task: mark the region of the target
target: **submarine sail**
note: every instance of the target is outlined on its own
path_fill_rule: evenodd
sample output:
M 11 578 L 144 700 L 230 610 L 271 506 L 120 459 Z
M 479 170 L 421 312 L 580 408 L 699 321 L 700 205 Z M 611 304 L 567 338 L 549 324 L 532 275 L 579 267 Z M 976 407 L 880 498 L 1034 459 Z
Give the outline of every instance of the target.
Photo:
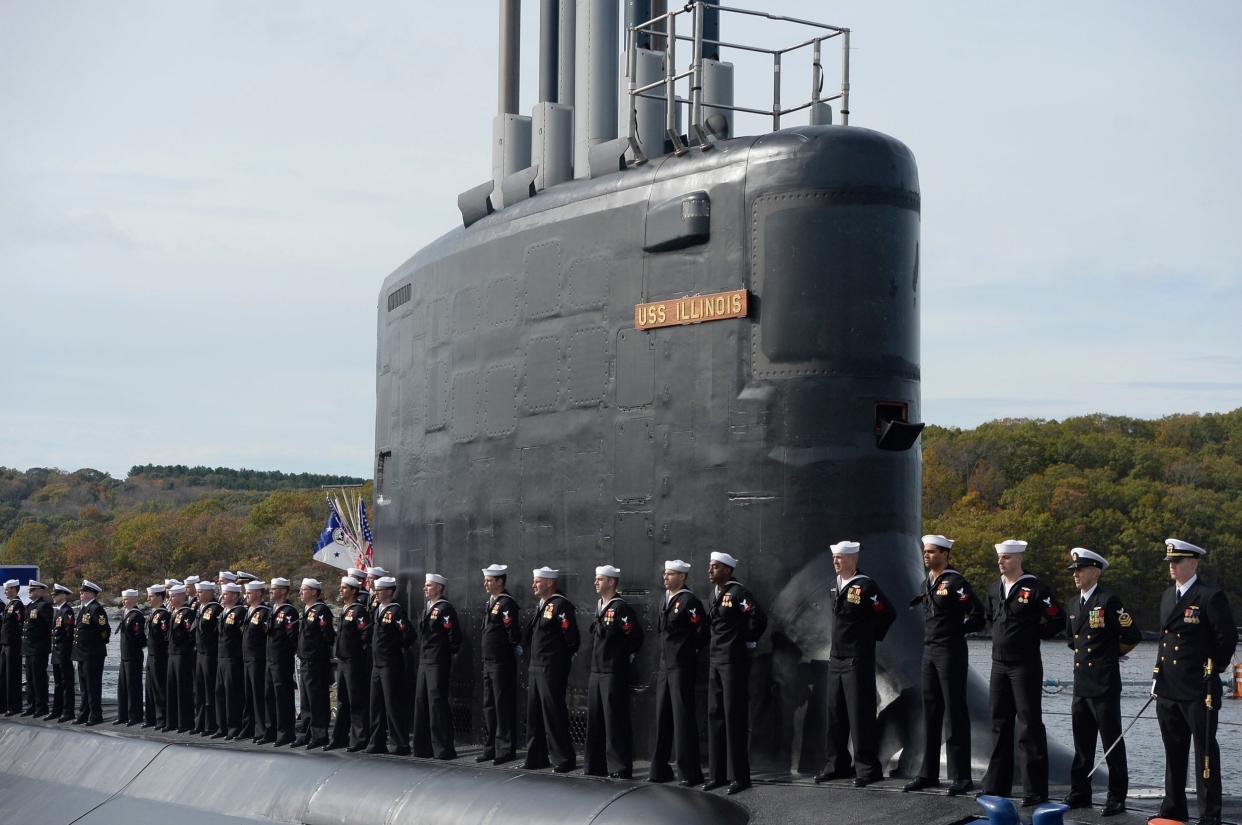
M 679 557 L 694 564 L 690 586 L 705 593 L 708 552 L 723 549 L 742 560 L 736 573 L 772 615 L 751 670 L 752 757 L 759 768 L 812 774 L 824 763 L 831 565 L 827 545 L 844 537 L 863 542 L 863 562 L 898 605 L 916 594 L 921 581 L 919 420 L 919 185 L 914 156 L 900 141 L 848 124 L 848 67 L 839 94 L 821 98 L 824 51 L 848 40 L 849 30 L 802 21 L 815 96 L 789 106 L 773 100 L 771 132 L 731 137 L 735 114 L 762 110 L 733 105 L 732 70 L 715 16 L 731 12 L 756 20 L 788 18 L 698 2 L 647 20 L 631 3 L 621 77 L 617 71 L 616 1 L 577 3 L 576 41 L 567 43 L 563 2 L 558 36 L 543 38 L 541 100 L 530 118 L 516 113 L 516 60 L 503 60 L 491 179 L 459 197 L 463 222 L 391 273 L 379 292 L 375 490 L 389 502 L 375 517 L 386 566 L 395 568 L 410 604 L 425 571 L 445 575 L 467 631 L 451 699 L 458 740 L 477 742 L 482 724 L 478 630 L 483 618 L 479 570 L 495 561 L 511 566 L 510 589 L 530 612 L 525 572 L 545 564 L 561 570 L 561 587 L 588 623 L 594 615 L 593 568 L 606 562 L 621 568 L 621 592 L 652 630 L 660 604 L 662 560 Z M 909 613 L 880 648 L 882 759 L 900 754 L 915 728 L 921 619 Z M 639 654 L 634 714 L 637 753 L 649 753 L 656 651 L 650 643 Z M 579 745 L 585 735 L 587 661 L 579 656 L 569 684 L 571 730 Z M 678 79 L 676 49 L 692 67 Z M 787 126 L 804 109 L 814 125 Z

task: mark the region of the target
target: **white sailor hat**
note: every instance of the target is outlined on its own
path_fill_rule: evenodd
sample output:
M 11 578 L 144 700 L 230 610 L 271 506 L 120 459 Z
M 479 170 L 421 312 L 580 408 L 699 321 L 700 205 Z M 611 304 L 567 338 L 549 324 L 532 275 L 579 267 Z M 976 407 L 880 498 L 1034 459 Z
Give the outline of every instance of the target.
M 165 595 L 167 591 L 167 586 L 162 584 L 154 584 L 146 588 L 147 595 Z
M 369 577 L 379 577 L 390 576 L 389 571 L 379 566 L 371 566 L 366 569 L 366 575 Z
M 235 593 L 240 594 L 242 591 L 242 586 L 234 582 L 227 582 L 221 587 L 222 592 L 229 593 Z
M 244 584 L 258 579 L 258 577 L 253 574 L 240 570 L 236 571 L 236 579 L 239 584 Z
M 691 569 L 691 564 L 679 559 L 664 561 L 664 570 L 684 574 L 689 573 Z
M 537 578 L 555 580 L 559 579 L 559 570 L 544 566 L 532 570 L 532 577 Z
M 317 579 L 309 577 L 304 577 L 300 585 L 300 587 L 310 588 L 320 590 L 322 590 L 322 583 Z
M 1207 551 L 1202 548 L 1184 541 L 1174 538 L 1169 538 L 1165 540 L 1166 554 L 1165 561 L 1170 561 L 1187 558 L 1199 558 L 1206 555 Z
M 196 590 L 203 591 L 214 592 L 217 586 L 215 582 L 207 581 L 197 581 L 194 586 Z
M 921 541 L 924 546 L 930 545 L 940 547 L 946 549 L 951 549 L 955 541 L 939 534 L 929 534 L 922 537 Z
M 83 579 L 81 586 L 80 591 L 86 591 L 88 590 L 99 594 L 102 590 L 100 586 L 88 580 Z
M 717 562 L 723 564 L 731 568 L 736 568 L 740 561 L 727 553 L 723 552 L 714 551 L 710 553 L 710 561 Z
M 347 568 L 347 575 L 361 582 L 366 578 L 366 573 L 364 569 L 353 567 Z
M 16 587 L 20 587 L 20 582 L 16 579 L 11 579 L 5 581 L 3 585 L 4 588 Z
M 121 593 L 121 598 L 140 598 L 141 594 L 139 590 L 133 589 L 124 589 Z
M 486 576 L 494 577 L 507 576 L 508 565 L 506 565 L 493 563 L 486 568 L 483 568 L 481 572 Z
M 356 589 L 361 587 L 361 583 L 357 579 L 352 576 L 342 576 L 340 579 L 340 585 L 348 586 Z
M 235 582 L 237 579 L 237 574 L 231 571 L 225 570 L 223 571 L 219 571 L 217 577 L 217 581 L 222 579 L 229 582 Z
M 72 591 L 68 587 L 64 585 L 56 582 L 53 586 L 53 591 L 62 593 L 72 595 Z
M 171 587 L 171 586 L 183 584 L 184 583 L 175 578 L 166 578 L 163 583 L 165 587 Z
M 848 540 L 844 540 L 829 546 L 833 556 L 854 555 L 859 554 L 861 546 L 859 542 Z
M 621 574 L 621 570 L 610 564 L 595 567 L 595 575 L 604 577 L 619 578 Z
M 1009 539 L 994 545 L 997 555 L 1011 555 L 1024 553 L 1028 546 L 1028 541 Z
M 28 589 L 46 589 L 46 584 L 36 580 L 31 579 L 27 585 Z
M 290 579 L 283 577 L 275 577 L 270 580 L 270 585 L 272 588 L 281 587 L 287 588 L 291 586 Z
M 186 586 L 183 584 L 177 584 L 169 587 L 169 595 L 181 595 L 186 594 L 187 590 Z
M 1086 548 L 1076 547 L 1070 550 L 1072 560 L 1066 569 L 1071 571 L 1084 567 L 1095 567 L 1105 570 L 1110 566 L 1107 560 L 1099 554 Z
M 425 573 L 425 583 L 430 584 L 434 583 L 443 586 L 447 585 L 447 578 L 437 573 Z
M 396 578 L 389 576 L 380 576 L 375 583 L 375 587 L 377 590 L 382 589 L 396 589 Z
M 246 582 L 244 586 L 244 589 L 249 592 L 258 591 L 263 591 L 267 589 L 266 583 L 258 579 Z
M 201 577 L 197 575 L 189 575 L 185 577 L 183 582 L 187 587 L 195 584 L 201 581 Z

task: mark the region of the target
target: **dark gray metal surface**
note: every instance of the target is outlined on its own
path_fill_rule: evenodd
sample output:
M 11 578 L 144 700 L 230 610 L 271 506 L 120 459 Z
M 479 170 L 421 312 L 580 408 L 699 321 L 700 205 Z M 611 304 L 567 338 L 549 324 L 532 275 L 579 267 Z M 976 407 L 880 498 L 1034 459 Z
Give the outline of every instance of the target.
M 593 606 L 593 566 L 608 561 L 623 569 L 622 588 L 653 625 L 662 559 L 680 557 L 695 563 L 691 585 L 704 594 L 708 551 L 722 548 L 743 559 L 736 576 L 753 589 L 774 617 L 753 669 L 752 729 L 757 766 L 808 773 L 823 767 L 830 541 L 848 538 L 863 541 L 862 564 L 899 606 L 915 594 L 920 582 L 920 451 L 881 451 L 875 441 L 880 404 L 919 422 L 919 193 L 915 162 L 907 147 L 885 135 L 859 128 L 809 127 L 724 142 L 711 151 L 664 157 L 623 172 L 555 187 L 439 238 L 386 279 L 379 300 L 376 450 L 387 456 L 378 490 L 393 502 L 375 516 L 383 564 L 396 568 L 413 604 L 425 570 L 445 574 L 468 631 L 453 700 L 461 739 L 474 741 L 480 722 L 474 637 L 482 595 L 479 569 L 494 560 L 512 565 L 511 589 L 528 608 L 529 569 L 544 564 L 562 569 L 562 585 L 587 621 Z M 905 610 L 880 652 L 884 757 L 901 754 L 901 769 L 909 769 L 919 710 L 917 694 L 921 617 Z M 751 290 L 751 318 L 640 332 L 633 329 L 635 303 L 738 288 Z M 704 243 L 664 252 L 643 252 L 649 213 L 698 191 L 710 198 L 710 231 Z M 649 678 L 635 695 L 638 752 L 648 749 L 653 710 Z M 581 718 L 587 656 L 578 658 L 571 681 L 571 719 Z M 410 283 L 412 301 L 389 313 L 386 295 Z M 639 673 L 650 674 L 655 660 L 651 644 L 640 655 Z
M 0 722 L 0 808 L 5 822 L 36 822 L 42 825 L 155 821 L 191 825 L 211 823 L 300 823 L 304 825 L 385 825 L 515 823 L 645 823 L 746 825 L 748 813 L 724 798 L 665 787 L 418 760 L 301 752 L 237 745 L 187 744 L 172 738 L 103 729 L 60 728 L 36 722 Z

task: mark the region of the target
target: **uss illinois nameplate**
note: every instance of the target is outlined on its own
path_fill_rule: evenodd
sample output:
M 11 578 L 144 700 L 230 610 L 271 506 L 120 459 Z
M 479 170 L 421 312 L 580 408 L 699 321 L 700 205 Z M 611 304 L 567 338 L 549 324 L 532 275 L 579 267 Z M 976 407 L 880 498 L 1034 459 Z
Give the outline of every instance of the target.
M 748 292 L 745 288 L 724 292 L 692 296 L 638 304 L 635 308 L 635 329 L 644 330 L 680 325 L 696 324 L 702 322 L 746 317 L 748 313 Z

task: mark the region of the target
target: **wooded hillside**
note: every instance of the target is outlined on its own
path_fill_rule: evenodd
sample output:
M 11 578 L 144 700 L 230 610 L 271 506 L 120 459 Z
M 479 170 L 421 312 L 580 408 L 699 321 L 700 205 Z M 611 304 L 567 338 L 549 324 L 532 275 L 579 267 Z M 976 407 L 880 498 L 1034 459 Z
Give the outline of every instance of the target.
M 1242 621 L 1242 408 L 1224 414 L 1176 415 L 1152 421 L 1101 415 L 1072 418 L 1061 422 L 1019 419 L 990 422 L 972 430 L 929 427 L 923 436 L 925 530 L 957 539 L 952 561 L 980 590 L 996 577 L 994 543 L 1009 537 L 1030 541 L 1025 567 L 1054 585 L 1062 596 L 1073 595 L 1073 585 L 1065 568 L 1070 547 L 1083 546 L 1103 554 L 1111 563 L 1103 582 L 1121 595 L 1144 629 L 1155 628 L 1160 594 L 1169 582 L 1162 541 L 1176 536 L 1210 551 L 1199 572 L 1207 581 L 1227 588 L 1236 616 Z
M 111 598 L 124 587 L 149 585 L 168 576 L 213 575 L 220 569 L 244 569 L 259 576 L 323 574 L 324 567 L 309 560 L 327 513 L 322 484 L 362 483 L 350 477 L 207 468 L 144 466 L 135 467 L 124 481 L 88 468 L 71 473 L 39 468 L 23 472 L 0 468 L 0 563 L 38 565 L 45 580 L 75 582 L 84 577 L 103 585 Z M 369 483 L 363 493 L 370 499 Z
M 1202 575 L 1227 589 L 1237 617 L 1242 618 L 1242 408 L 1225 414 L 1175 415 L 1153 421 L 1100 415 L 1053 421 L 1018 419 L 991 422 L 969 431 L 930 426 L 923 436 L 925 532 L 942 533 L 957 540 L 952 562 L 981 590 L 996 576 L 993 543 L 1011 537 L 1030 541 L 1026 567 L 1055 586 L 1063 598 L 1073 594 L 1073 584 L 1064 569 L 1071 546 L 1085 546 L 1105 555 L 1112 563 L 1104 582 L 1122 595 L 1144 628 L 1154 629 L 1160 592 L 1167 586 L 1167 566 L 1162 562 L 1164 538 L 1178 537 L 1209 549 Z M 39 564 L 45 579 L 71 581 L 90 577 L 114 595 L 124 586 L 149 584 L 169 574 L 212 573 L 225 566 L 241 567 L 264 577 L 325 570 L 308 560 L 327 513 L 319 484 L 355 483 L 352 478 L 217 468 L 142 465 L 121 481 L 89 468 L 71 473 L 45 469 L 0 470 L 0 562 Z

